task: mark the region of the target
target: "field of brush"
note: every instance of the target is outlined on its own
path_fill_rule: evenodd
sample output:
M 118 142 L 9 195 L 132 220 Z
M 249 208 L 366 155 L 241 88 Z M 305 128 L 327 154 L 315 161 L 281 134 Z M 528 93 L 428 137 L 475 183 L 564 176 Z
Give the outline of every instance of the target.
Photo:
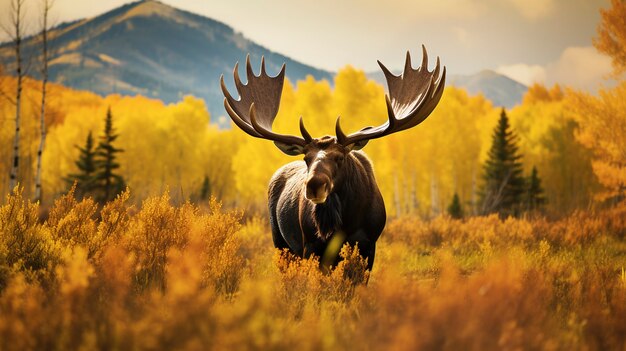
M 594 213 L 580 212 L 558 220 L 475 217 L 457 221 L 443 216 L 426 222 L 412 217 L 390 219 L 379 243 L 375 266 L 369 277 L 357 252 L 346 246 L 340 252 L 345 259 L 331 274 L 322 274 L 315 260 L 297 260 L 274 251 L 265 217 L 245 218 L 241 212 L 223 210 L 215 200 L 204 208 L 188 204 L 173 206 L 167 195 L 146 200 L 140 207 L 128 206 L 128 192 L 100 209 L 90 199 L 78 203 L 71 194 L 57 199 L 44 223 L 39 220 L 39 206 L 23 199 L 19 192 L 7 198 L 0 210 L 0 350 L 66 350 L 70 349 L 195 350 L 290 350 L 351 349 L 355 350 L 488 349 L 625 349 L 626 341 L 626 206 Z

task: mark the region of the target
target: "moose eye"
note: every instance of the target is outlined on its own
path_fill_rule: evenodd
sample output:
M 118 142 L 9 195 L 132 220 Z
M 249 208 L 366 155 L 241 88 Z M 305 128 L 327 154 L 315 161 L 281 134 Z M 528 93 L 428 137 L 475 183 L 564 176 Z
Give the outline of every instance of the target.
M 307 155 L 307 156 L 304 157 L 304 160 L 307 165 L 311 165 L 310 164 L 312 160 L 312 158 L 311 157 Z
M 342 163 L 346 157 L 342 154 L 335 156 L 335 161 L 338 163 Z

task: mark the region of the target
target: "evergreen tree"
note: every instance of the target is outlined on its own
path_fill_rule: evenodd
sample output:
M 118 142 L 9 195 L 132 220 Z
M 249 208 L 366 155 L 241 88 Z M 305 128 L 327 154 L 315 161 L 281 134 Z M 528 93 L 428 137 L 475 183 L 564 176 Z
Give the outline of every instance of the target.
M 86 139 L 85 146 L 81 148 L 82 147 L 76 146 L 80 151 L 79 158 L 75 163 L 78 168 L 79 172 L 75 174 L 71 174 L 65 179 L 71 186 L 76 182 L 76 187 L 75 194 L 77 198 L 81 198 L 89 194 L 94 190 L 95 184 L 94 176 L 96 171 L 96 164 L 95 160 L 96 152 L 94 145 L 93 137 L 91 131 L 90 131 Z
M 457 193 L 455 193 L 453 197 L 452 201 L 447 210 L 449 215 L 453 218 L 458 219 L 460 219 L 464 216 L 462 206 L 459 197 Z
M 104 203 L 111 200 L 124 189 L 125 183 L 122 177 L 114 172 L 120 167 L 116 160 L 116 154 L 124 151 L 115 147 L 113 143 L 118 137 L 114 130 L 111 110 L 109 106 L 106 117 L 104 135 L 100 136 L 100 141 L 96 153 L 97 157 L 96 161 L 97 171 L 95 175 L 96 189 L 96 200 L 101 203 Z
M 211 194 L 210 180 L 209 180 L 208 176 L 205 175 L 202 186 L 200 194 L 200 200 L 204 201 L 208 200 Z
M 544 191 L 541 185 L 541 181 L 538 175 L 537 167 L 533 167 L 531 175 L 527 181 L 526 197 L 525 201 L 527 210 L 532 211 L 540 209 L 546 201 L 544 195 Z
M 521 162 L 519 161 L 521 157 L 518 153 L 517 138 L 511 129 L 508 118 L 503 108 L 498 124 L 494 130 L 492 137 L 492 145 L 488 155 L 488 159 L 484 167 L 483 179 L 484 183 L 480 194 L 484 213 L 492 213 L 497 212 L 502 216 L 518 214 L 526 191 Z

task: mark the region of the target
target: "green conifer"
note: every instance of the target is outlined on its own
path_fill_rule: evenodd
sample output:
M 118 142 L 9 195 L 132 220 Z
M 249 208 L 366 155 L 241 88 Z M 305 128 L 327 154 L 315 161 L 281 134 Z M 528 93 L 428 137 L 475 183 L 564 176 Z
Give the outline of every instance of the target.
M 85 146 L 83 147 L 76 146 L 80 151 L 79 158 L 75 163 L 79 172 L 74 174 L 70 174 L 65 180 L 72 186 L 75 182 L 76 184 L 75 196 L 79 199 L 91 194 L 95 187 L 96 160 L 95 162 L 96 152 L 93 139 L 92 132 L 90 131 L 86 139 Z
M 116 148 L 113 144 L 118 137 L 113 126 L 113 120 L 110 106 L 106 114 L 104 135 L 100 136 L 100 140 L 96 154 L 97 157 L 96 162 L 97 170 L 95 175 L 96 189 L 96 200 L 102 204 L 115 198 L 115 196 L 124 190 L 125 183 L 121 175 L 117 174 L 116 171 L 120 166 L 116 160 L 117 154 L 124 150 Z
M 460 219 L 464 216 L 462 206 L 459 197 L 457 193 L 455 193 L 453 197 L 452 201 L 447 210 L 449 215 L 453 218 L 458 219 Z
M 511 129 L 508 118 L 503 108 L 498 124 L 494 130 L 492 137 L 492 145 L 488 155 L 488 159 L 484 166 L 483 179 L 484 183 L 481 190 L 481 200 L 483 213 L 491 213 L 498 212 L 501 216 L 516 215 L 519 213 L 525 192 L 525 180 L 522 173 L 522 165 L 520 161 L 521 156 L 518 154 L 517 137 Z
M 201 189 L 200 196 L 200 200 L 204 201 L 208 200 L 211 194 L 210 180 L 209 180 L 208 176 L 205 175 Z
M 531 174 L 527 181 L 527 186 L 526 197 L 525 201 L 527 210 L 532 211 L 539 210 L 545 204 L 546 200 L 544 196 L 544 191 L 541 184 L 541 180 L 538 175 L 537 167 L 533 167 Z

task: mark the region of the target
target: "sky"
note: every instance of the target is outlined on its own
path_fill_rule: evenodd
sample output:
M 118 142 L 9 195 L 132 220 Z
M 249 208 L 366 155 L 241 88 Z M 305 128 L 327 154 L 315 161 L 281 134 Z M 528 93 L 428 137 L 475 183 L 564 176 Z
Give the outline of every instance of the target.
M 451 74 L 472 74 L 485 69 L 495 70 L 527 85 L 538 82 L 550 85 L 558 83 L 593 92 L 601 86 L 611 70 L 609 58 L 599 54 L 591 44 L 600 20 L 599 9 L 609 7 L 609 0 L 338 0 L 219 0 L 160 0 L 166 4 L 200 14 L 228 24 L 248 38 L 270 49 L 315 67 L 336 71 L 347 64 L 369 71 L 379 70 L 375 60 L 379 59 L 389 67 L 402 68 L 406 50 L 414 52 L 414 61 L 419 62 L 420 45 L 425 44 L 432 58 L 439 55 Z M 127 0 L 55 0 L 52 16 L 56 23 L 98 15 L 130 1 Z M 40 0 L 28 0 L 27 21 L 32 29 L 37 27 L 37 5 Z M 0 16 L 7 12 L 10 0 L 0 0 Z

